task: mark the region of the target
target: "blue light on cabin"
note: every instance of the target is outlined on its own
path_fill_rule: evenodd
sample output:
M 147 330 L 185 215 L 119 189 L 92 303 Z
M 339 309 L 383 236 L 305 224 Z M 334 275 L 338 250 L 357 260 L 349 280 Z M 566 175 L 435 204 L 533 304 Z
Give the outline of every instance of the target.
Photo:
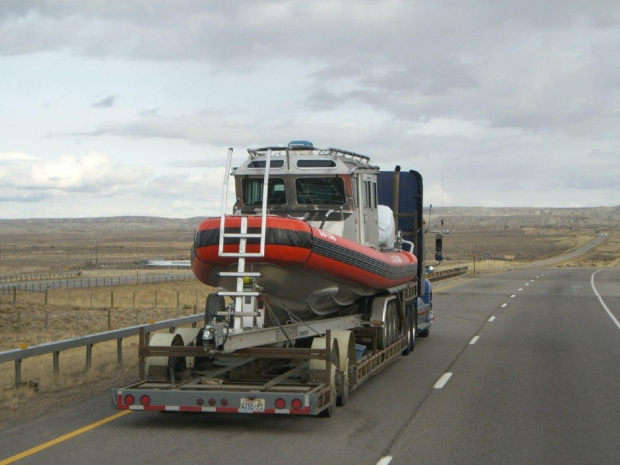
M 295 140 L 290 142 L 289 141 L 288 147 L 289 149 L 302 148 L 313 148 L 313 143 L 309 141 L 303 140 Z

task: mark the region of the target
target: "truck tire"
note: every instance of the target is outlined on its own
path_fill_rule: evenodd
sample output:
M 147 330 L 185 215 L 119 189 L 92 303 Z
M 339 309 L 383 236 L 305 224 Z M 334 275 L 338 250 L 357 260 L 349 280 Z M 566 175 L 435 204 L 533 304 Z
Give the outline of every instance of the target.
M 407 343 L 407 347 L 403 350 L 402 355 L 407 355 L 415 349 L 415 341 L 417 330 L 417 312 L 414 306 L 410 306 L 410 308 L 406 312 L 406 325 Z
M 415 341 L 417 333 L 417 310 L 413 305 L 411 308 L 410 316 L 409 339 L 408 337 L 409 349 L 411 353 L 415 348 Z

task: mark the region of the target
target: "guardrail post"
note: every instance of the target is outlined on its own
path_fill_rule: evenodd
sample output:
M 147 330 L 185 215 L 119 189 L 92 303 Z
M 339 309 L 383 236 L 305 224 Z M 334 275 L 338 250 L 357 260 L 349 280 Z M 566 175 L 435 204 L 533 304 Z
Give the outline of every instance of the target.
M 60 351 L 57 351 L 53 352 L 53 374 L 55 379 L 57 379 L 59 375 L 59 357 Z
M 16 359 L 14 363 L 15 363 L 15 385 L 16 387 L 20 385 L 21 385 L 22 380 L 21 375 L 21 367 L 22 359 Z
M 92 352 L 93 344 L 87 344 L 86 347 L 86 372 L 90 371 L 92 364 Z
M 117 341 L 117 356 L 119 368 L 123 366 L 123 361 L 122 342 L 123 338 L 118 338 Z
M 145 356 L 144 351 L 146 340 L 145 330 L 142 326 L 139 330 L 139 376 L 141 381 L 143 381 L 147 378 L 145 376 L 146 366 L 146 360 Z

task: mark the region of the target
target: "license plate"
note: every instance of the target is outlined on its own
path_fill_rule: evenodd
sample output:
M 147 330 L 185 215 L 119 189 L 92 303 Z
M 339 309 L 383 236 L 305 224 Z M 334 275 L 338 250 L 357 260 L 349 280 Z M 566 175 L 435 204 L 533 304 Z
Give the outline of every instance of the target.
M 265 399 L 258 399 L 242 398 L 240 403 L 239 412 L 243 413 L 264 412 L 265 410 Z

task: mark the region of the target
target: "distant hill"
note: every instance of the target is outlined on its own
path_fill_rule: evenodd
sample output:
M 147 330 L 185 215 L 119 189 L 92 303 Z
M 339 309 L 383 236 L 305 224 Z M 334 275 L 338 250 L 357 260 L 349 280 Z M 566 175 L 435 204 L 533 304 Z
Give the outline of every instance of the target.
M 499 229 L 528 227 L 541 228 L 620 228 L 620 206 L 610 207 L 576 208 L 506 208 L 476 207 L 433 207 L 429 227 L 437 229 L 441 228 L 440 219 L 444 220 L 443 229 Z M 30 219 L 0 220 L 0 231 L 30 230 L 34 228 L 44 228 L 51 231 L 82 230 L 96 231 L 163 230 L 194 230 L 204 218 L 200 217 L 182 219 L 136 216 L 122 216 L 120 217 Z M 428 221 L 430 212 L 425 208 L 424 219 Z
M 431 213 L 430 228 L 441 228 L 440 220 L 444 220 L 444 229 L 498 229 L 527 227 L 542 228 L 620 228 L 620 206 L 613 207 L 571 208 L 527 208 L 455 207 L 434 207 Z M 425 220 L 428 221 L 429 215 L 429 210 L 425 208 Z

